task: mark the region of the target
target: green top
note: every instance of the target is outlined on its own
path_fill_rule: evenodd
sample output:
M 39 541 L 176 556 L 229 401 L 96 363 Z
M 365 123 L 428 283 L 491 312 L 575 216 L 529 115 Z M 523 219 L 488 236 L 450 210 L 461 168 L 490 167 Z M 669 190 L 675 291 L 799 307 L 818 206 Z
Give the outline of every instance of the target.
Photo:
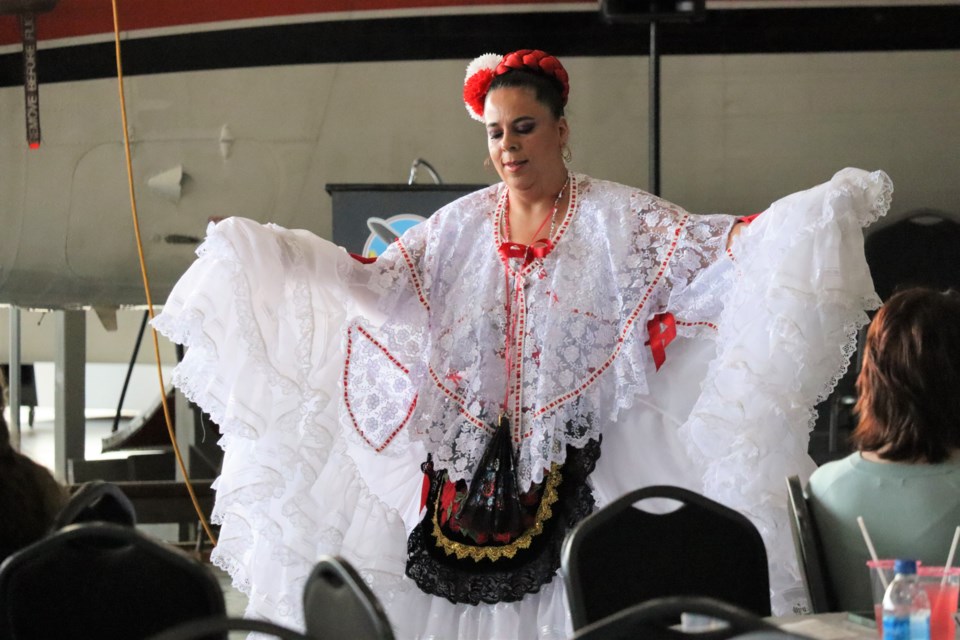
M 866 563 L 870 556 L 857 522 L 857 516 L 862 516 L 880 559 L 914 558 L 929 566 L 943 566 L 946 561 L 954 531 L 960 523 L 960 461 L 954 460 L 939 464 L 878 463 L 865 460 L 856 452 L 843 459 L 825 464 L 811 475 L 808 488 L 809 501 L 823 547 L 830 582 L 835 586 L 839 609 L 849 611 L 872 610 L 873 604 L 869 574 Z

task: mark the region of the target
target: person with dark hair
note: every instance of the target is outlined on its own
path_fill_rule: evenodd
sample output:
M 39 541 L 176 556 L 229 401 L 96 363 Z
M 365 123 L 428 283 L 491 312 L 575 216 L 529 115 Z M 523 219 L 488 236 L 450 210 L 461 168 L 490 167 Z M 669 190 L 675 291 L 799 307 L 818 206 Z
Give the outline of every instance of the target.
M 489 159 L 501 182 L 454 201 L 406 233 L 369 264 L 310 234 L 232 217 L 211 227 L 198 260 L 177 283 L 154 326 L 189 348 L 173 379 L 224 430 L 225 455 L 213 518 L 223 526 L 212 558 L 250 592 L 248 615 L 301 625 L 300 588 L 318 554 L 340 554 L 358 567 L 384 605 L 400 638 L 561 638 L 571 634 L 568 607 L 558 572 L 563 536 L 584 517 L 632 488 L 652 484 L 682 485 L 751 515 L 768 544 L 775 611 L 790 609 L 788 589 L 800 586 L 786 523 L 784 472 L 808 474 L 814 467 L 806 453 L 814 406 L 841 372 L 852 332 L 878 303 L 864 262 L 862 227 L 886 212 L 892 187 L 885 173 L 845 169 L 824 185 L 780 200 L 749 225 L 730 215 L 695 215 L 642 190 L 589 177 L 569 169 L 568 73 L 557 58 L 538 49 L 480 56 L 468 66 L 462 94 L 469 114 L 483 124 Z
M 5 401 L 0 393 L 0 561 L 16 551 L 38 540 L 49 532 L 55 517 L 66 501 L 67 491 L 53 476 L 49 470 L 13 448 L 11 444 L 9 429 L 3 414 Z
M 839 607 L 848 610 L 870 610 L 873 601 L 866 562 L 870 557 L 856 518 L 862 516 L 880 558 L 910 557 L 938 567 L 946 560 L 954 532 L 960 521 L 960 316 L 960 292 L 913 288 L 894 293 L 876 315 L 867 332 L 861 371 L 857 379 L 858 400 L 855 409 L 859 421 L 850 439 L 857 450 L 844 459 L 825 464 L 811 475 L 808 489 L 813 515 L 822 539 L 829 574 L 848 586 L 837 592 Z

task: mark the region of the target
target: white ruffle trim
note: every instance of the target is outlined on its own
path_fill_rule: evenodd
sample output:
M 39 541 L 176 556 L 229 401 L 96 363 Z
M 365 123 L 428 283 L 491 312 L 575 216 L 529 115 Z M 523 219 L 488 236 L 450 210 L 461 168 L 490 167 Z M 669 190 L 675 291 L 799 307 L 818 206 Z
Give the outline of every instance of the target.
M 279 252 L 294 296 L 279 295 L 255 305 L 245 273 L 238 267 L 253 246 L 265 238 L 251 221 L 229 220 L 219 229 L 212 229 L 196 263 L 178 283 L 153 326 L 169 338 L 188 347 L 185 359 L 176 367 L 172 381 L 220 425 L 225 453 L 212 520 L 221 525 L 220 537 L 210 559 L 231 575 L 234 586 L 249 596 L 247 615 L 303 629 L 302 589 L 317 556 L 337 553 L 355 565 L 383 604 L 399 638 L 523 638 L 560 639 L 570 636 L 569 616 L 559 578 L 520 602 L 478 606 L 458 605 L 424 594 L 405 575 L 407 533 L 402 510 L 388 505 L 370 491 L 359 466 L 370 462 L 338 425 L 336 399 L 326 391 L 336 392 L 343 358 L 340 350 L 343 304 L 308 284 L 318 275 L 294 253 Z M 297 354 L 285 362 L 266 350 L 264 334 L 273 319 L 287 312 L 296 320 L 294 333 L 280 331 L 270 339 L 299 339 L 289 353 Z M 421 475 L 417 464 L 402 460 L 407 486 L 418 489 Z M 282 245 L 287 231 L 273 229 Z M 229 287 L 233 296 L 210 295 Z M 321 345 L 312 341 L 316 335 L 324 336 Z M 279 265 L 258 265 L 269 270 Z M 387 479 L 384 484 L 404 485 Z
M 829 395 L 848 366 L 859 328 L 868 322 L 866 311 L 880 306 L 863 254 L 863 227 L 887 213 L 894 187 L 885 173 L 845 169 L 821 186 L 780 199 L 743 231 L 735 246 L 740 274 L 720 317 L 716 359 L 710 365 L 699 398 L 679 435 L 702 474 L 705 494 L 746 514 L 757 525 L 767 544 L 774 613 L 788 614 L 796 602 L 787 594 L 800 585 L 786 509 L 785 476 L 796 472 L 806 478 L 815 466 L 806 454 L 816 416 L 814 406 Z M 799 460 L 806 461 L 806 468 L 796 469 Z

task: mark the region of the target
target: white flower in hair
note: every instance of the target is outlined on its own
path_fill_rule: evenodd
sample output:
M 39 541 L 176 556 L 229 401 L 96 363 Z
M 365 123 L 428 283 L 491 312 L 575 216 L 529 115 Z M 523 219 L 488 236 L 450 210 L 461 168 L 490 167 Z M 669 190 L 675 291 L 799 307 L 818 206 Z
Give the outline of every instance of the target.
M 463 97 L 468 112 L 473 119 L 483 122 L 483 113 L 485 97 L 494 76 L 494 72 L 504 57 L 497 54 L 488 53 L 475 58 L 467 67 L 464 84 Z
M 468 64 L 465 77 L 465 83 L 473 75 L 482 69 L 489 69 L 492 73 L 504 58 L 500 54 L 488 53 L 476 58 Z

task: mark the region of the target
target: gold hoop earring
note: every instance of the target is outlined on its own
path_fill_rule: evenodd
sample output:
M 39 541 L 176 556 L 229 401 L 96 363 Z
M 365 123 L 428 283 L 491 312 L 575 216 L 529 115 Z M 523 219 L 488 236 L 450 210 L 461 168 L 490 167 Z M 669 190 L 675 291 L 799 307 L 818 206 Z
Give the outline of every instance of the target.
M 573 156 L 570 147 L 564 144 L 562 148 L 561 155 L 564 161 L 568 163 L 572 161 Z

